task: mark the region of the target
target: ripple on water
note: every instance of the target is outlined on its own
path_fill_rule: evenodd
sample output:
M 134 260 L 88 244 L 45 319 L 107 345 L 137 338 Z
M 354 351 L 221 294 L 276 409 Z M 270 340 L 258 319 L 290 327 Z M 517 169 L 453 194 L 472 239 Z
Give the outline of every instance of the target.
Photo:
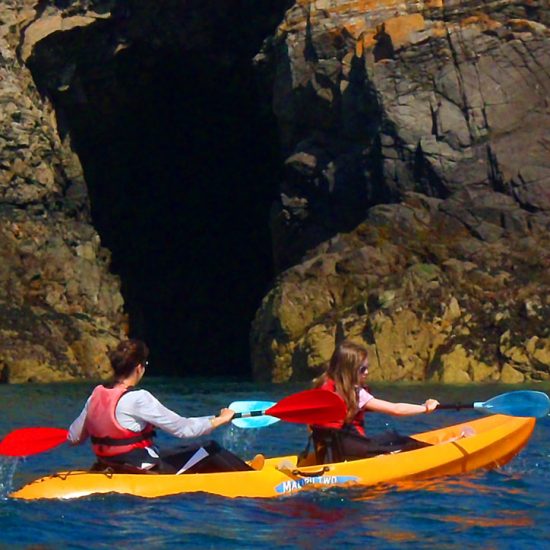
M 550 418 L 538 422 L 532 438 L 524 451 L 501 470 L 476 472 L 466 476 L 366 488 L 332 488 L 274 499 L 229 499 L 203 494 L 184 495 L 151 500 L 118 495 L 95 496 L 73 501 L 16 501 L 5 497 L 14 487 L 46 473 L 66 468 L 85 467 L 92 462 L 90 448 L 61 446 L 51 452 L 17 461 L 0 461 L 0 548 L 71 548 L 86 549 L 167 548 L 236 549 L 279 548 L 283 549 L 356 548 L 372 547 L 387 550 L 409 548 L 451 549 L 462 548 L 544 548 L 548 544 L 550 517 L 547 496 L 550 492 Z M 38 425 L 65 426 L 77 415 L 90 388 L 90 384 L 47 387 L 0 387 L 0 435 L 21 426 Z M 219 390 L 209 382 L 200 398 L 185 392 L 186 385 L 162 384 L 152 388 L 159 398 L 180 412 L 190 415 L 212 414 L 234 400 L 262 399 L 276 401 L 293 390 L 288 388 L 224 388 Z M 260 451 L 268 455 L 279 455 L 302 449 L 306 440 L 306 429 L 302 426 L 280 422 L 262 430 L 237 430 L 230 427 L 219 430 L 214 434 L 224 445 L 246 458 Z M 403 434 L 451 423 L 459 414 L 415 416 L 395 423 Z M 399 395 L 405 400 L 423 400 L 426 390 L 405 387 Z M 495 393 L 494 389 L 476 388 L 481 399 Z M 384 422 L 372 420 L 373 431 L 384 428 Z M 475 413 L 463 413 L 459 419 L 474 417 Z
M 18 459 L 14 459 L 5 457 L 0 457 L 0 499 L 5 499 L 9 493 L 13 490 L 13 481 L 15 472 L 17 468 Z

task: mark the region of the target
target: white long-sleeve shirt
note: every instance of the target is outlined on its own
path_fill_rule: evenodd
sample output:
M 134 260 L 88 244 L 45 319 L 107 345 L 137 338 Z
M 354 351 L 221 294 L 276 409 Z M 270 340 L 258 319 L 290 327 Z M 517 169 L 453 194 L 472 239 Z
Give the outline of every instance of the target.
M 179 438 L 194 438 L 211 433 L 213 429 L 210 420 L 211 416 L 188 418 L 180 416 L 163 405 L 147 390 L 141 389 L 126 393 L 120 398 L 115 410 L 115 416 L 121 426 L 132 431 L 139 432 L 144 429 L 147 423 L 151 424 L 156 427 Z M 90 398 L 88 398 L 81 413 L 73 422 L 69 428 L 68 440 L 74 444 L 78 444 L 84 441 L 89 437 L 85 424 Z

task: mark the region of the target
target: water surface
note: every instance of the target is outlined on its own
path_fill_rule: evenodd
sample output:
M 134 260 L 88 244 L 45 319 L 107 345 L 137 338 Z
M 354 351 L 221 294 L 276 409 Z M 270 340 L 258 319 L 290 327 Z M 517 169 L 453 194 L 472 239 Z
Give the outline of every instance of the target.
M 343 489 L 334 488 L 275 499 L 230 499 L 204 494 L 183 495 L 150 500 L 127 496 L 95 496 L 72 501 L 18 501 L 5 497 L 10 491 L 37 477 L 59 470 L 85 468 L 94 460 L 88 446 L 72 448 L 66 446 L 23 460 L 0 459 L 0 548 L 48 549 L 69 548 L 255 548 L 423 548 L 548 548 L 550 543 L 550 511 L 547 500 L 550 493 L 550 418 L 540 419 L 528 447 L 508 465 L 498 471 L 478 472 L 463 476 L 383 487 Z M 65 427 L 76 417 L 93 386 L 83 383 L 79 384 L 0 386 L 0 435 L 25 426 Z M 303 385 L 270 386 L 230 380 L 180 380 L 159 379 L 144 381 L 143 387 L 151 390 L 168 406 L 186 416 L 213 414 L 234 400 L 276 400 L 307 387 Z M 269 456 L 292 453 L 303 448 L 307 439 L 306 427 L 282 422 L 255 431 L 224 427 L 213 433 L 217 440 L 247 460 L 259 451 Z M 449 403 L 481 401 L 512 389 L 536 389 L 548 392 L 550 385 L 513 387 L 497 385 L 456 387 L 404 385 L 373 388 L 380 398 L 419 402 L 430 396 Z M 476 411 L 442 411 L 429 415 L 398 419 L 369 414 L 369 429 L 373 434 L 390 427 L 409 434 L 478 417 Z M 167 446 L 176 442 L 170 436 L 160 435 L 160 445 Z

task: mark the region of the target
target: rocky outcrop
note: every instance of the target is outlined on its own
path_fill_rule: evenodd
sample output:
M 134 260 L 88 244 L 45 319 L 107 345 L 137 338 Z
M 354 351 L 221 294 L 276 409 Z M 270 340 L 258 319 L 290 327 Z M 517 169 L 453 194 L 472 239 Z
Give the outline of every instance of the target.
M 369 346 L 374 380 L 513 381 L 548 379 L 550 368 L 548 279 L 550 220 L 549 109 L 550 65 L 547 3 L 537 0 L 395 2 L 391 0 L 300 0 L 286 3 L 268 0 L 254 14 L 248 2 L 222 3 L 205 0 L 73 0 L 68 2 L 5 0 L 0 9 L 0 380 L 12 382 L 106 376 L 105 350 L 125 334 L 127 326 L 118 279 L 109 272 L 109 256 L 91 223 L 87 187 L 72 141 L 75 118 L 95 99 L 117 96 L 113 66 L 121 52 L 138 47 L 143 71 L 169 48 L 200 54 L 208 71 L 208 60 L 243 55 L 253 30 L 281 21 L 255 59 L 270 89 L 279 125 L 285 173 L 271 219 L 278 278 L 260 307 L 250 334 L 254 376 L 275 381 L 311 378 L 327 360 L 337 339 L 349 336 Z
M 550 342 L 547 321 L 550 317 L 550 302 L 547 297 L 550 284 L 547 226 L 539 226 L 521 236 L 507 233 L 505 238 L 489 242 L 480 239 L 452 212 L 470 202 L 470 211 L 478 210 L 484 199 L 494 201 L 493 191 L 469 191 L 446 201 L 408 192 L 402 203 L 373 207 L 365 221 L 352 231 L 335 237 L 317 247 L 302 264 L 286 270 L 264 301 L 255 321 L 257 364 L 275 364 L 269 375 L 276 380 L 311 377 L 329 358 L 337 339 L 348 337 L 367 345 L 371 362 L 370 377 L 374 380 L 428 380 L 454 383 L 472 381 L 517 382 L 548 378 Z M 512 212 L 520 212 L 511 197 L 501 194 L 502 203 L 508 203 Z M 260 367 L 255 373 L 261 378 L 267 370 Z M 490 223 L 491 228 L 499 232 L 502 226 Z M 535 225 L 537 216 L 525 215 Z
M 142 83 L 154 78 L 154 67 L 171 62 L 165 58 L 192 59 L 194 68 L 209 74 L 222 65 L 227 74 L 240 55 L 250 61 L 261 41 L 257 36 L 265 28 L 273 29 L 288 0 L 265 0 L 257 11 L 249 10 L 248 2 L 215 2 L 211 0 L 71 0 L 67 1 L 5 0 L 0 7 L 0 382 L 51 381 L 79 378 L 102 378 L 109 374 L 105 351 L 127 334 L 130 321 L 125 315 L 120 280 L 110 272 L 110 252 L 104 248 L 91 221 L 89 196 L 101 191 L 88 188 L 81 163 L 87 162 L 86 173 L 98 173 L 90 164 L 103 162 L 91 152 L 93 141 L 109 141 L 109 127 L 97 125 L 115 115 L 119 104 L 138 103 L 135 96 Z M 126 87 L 116 80 L 121 55 L 135 60 L 134 70 L 129 72 Z M 121 181 L 119 198 L 128 193 Z
M 286 154 L 286 175 L 272 219 L 276 259 L 283 272 L 263 303 L 254 322 L 251 343 L 256 377 L 279 381 L 309 378 L 326 362 L 338 338 L 351 337 L 369 346 L 373 380 L 495 381 L 510 382 L 547 379 L 550 373 L 549 290 L 550 179 L 549 148 L 550 37 L 548 5 L 542 2 L 430 2 L 413 3 L 318 0 L 297 2 L 255 60 L 273 82 L 274 102 Z
M 109 273 L 109 252 L 103 248 L 90 220 L 87 190 L 79 160 L 72 150 L 69 138 L 60 137 L 52 104 L 38 93 L 30 73 L 16 54 L 21 29 L 35 13 L 30 2 L 8 2 L 1 8 L 0 45 L 0 378 L 1 382 L 53 381 L 87 378 L 103 378 L 111 374 L 105 352 L 123 336 L 126 323 L 118 278 Z

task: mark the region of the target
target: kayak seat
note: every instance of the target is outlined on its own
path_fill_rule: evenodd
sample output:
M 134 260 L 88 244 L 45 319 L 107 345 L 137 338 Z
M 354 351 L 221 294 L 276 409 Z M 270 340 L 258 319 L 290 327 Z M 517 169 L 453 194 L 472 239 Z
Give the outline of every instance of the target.
M 342 438 L 342 430 L 314 428 L 311 434 L 311 440 L 313 445 L 316 463 L 318 465 L 345 461 L 345 456 L 343 451 Z
M 340 432 L 341 430 L 312 427 L 310 435 L 305 449 L 298 455 L 297 462 L 298 467 L 318 465 L 343 461 L 343 457 Z M 313 445 L 313 450 L 310 449 Z
M 387 432 L 371 438 L 359 434 L 351 428 L 337 429 L 316 427 L 312 426 L 311 435 L 306 448 L 300 455 L 298 465 L 302 464 L 310 453 L 309 450 L 312 443 L 315 457 L 315 461 L 317 465 L 362 459 L 390 453 L 401 452 L 422 448 L 430 445 L 407 436 L 403 436 L 394 431 Z

